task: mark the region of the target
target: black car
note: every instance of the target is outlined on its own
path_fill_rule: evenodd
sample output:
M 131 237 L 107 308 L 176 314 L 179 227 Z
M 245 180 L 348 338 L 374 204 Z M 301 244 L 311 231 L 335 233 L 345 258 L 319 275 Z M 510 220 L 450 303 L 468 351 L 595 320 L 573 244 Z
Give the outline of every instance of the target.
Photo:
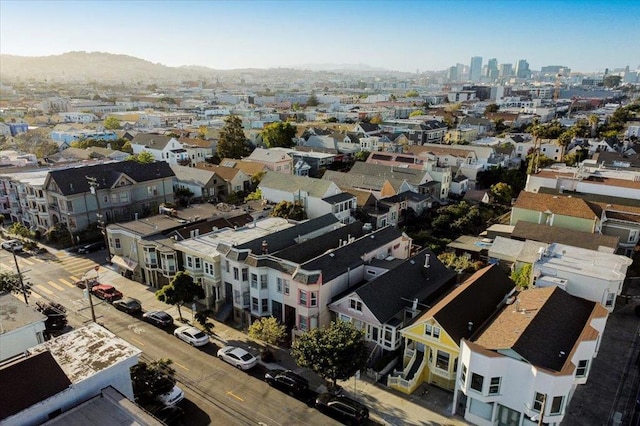
M 170 426 L 176 426 L 184 424 L 184 410 L 180 407 L 175 405 L 171 406 L 154 407 L 151 411 L 155 417 L 159 419 L 163 424 Z
M 113 306 L 117 309 L 132 315 L 139 314 L 142 310 L 141 303 L 136 299 L 127 297 L 123 299 L 113 302 Z
M 316 399 L 316 408 L 322 412 L 336 418 L 349 424 L 358 425 L 363 423 L 369 418 L 369 409 L 362 404 L 348 397 L 341 395 L 335 395 L 328 393 L 322 393 Z
M 156 326 L 161 327 L 170 327 L 173 323 L 173 318 L 167 313 L 163 311 L 150 311 L 143 314 L 143 319 L 148 322 Z
M 309 383 L 306 379 L 290 370 L 270 370 L 265 375 L 265 381 L 270 385 L 280 389 L 290 394 L 300 394 L 306 392 L 309 388 Z
M 78 248 L 77 253 L 82 254 L 89 253 L 101 250 L 106 248 L 106 244 L 102 241 L 98 241 L 100 242 L 96 242 L 82 246 L 82 247 Z

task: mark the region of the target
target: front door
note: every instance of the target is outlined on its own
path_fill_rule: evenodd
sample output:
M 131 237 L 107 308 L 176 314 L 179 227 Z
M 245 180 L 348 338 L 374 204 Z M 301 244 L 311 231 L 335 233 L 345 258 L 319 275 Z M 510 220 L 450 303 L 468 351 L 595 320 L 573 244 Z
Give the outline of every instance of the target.
M 231 283 L 225 282 L 225 303 L 232 303 L 233 299 L 233 288 Z

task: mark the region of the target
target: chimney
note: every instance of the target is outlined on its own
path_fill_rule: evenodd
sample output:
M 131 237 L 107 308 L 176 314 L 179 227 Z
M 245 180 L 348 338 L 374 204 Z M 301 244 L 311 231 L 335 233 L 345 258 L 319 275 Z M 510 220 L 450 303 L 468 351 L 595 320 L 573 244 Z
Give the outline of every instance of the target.
M 268 242 L 265 240 L 263 240 L 262 245 L 262 254 L 266 255 L 267 253 L 268 255 Z
M 428 269 L 430 266 L 429 261 L 430 263 L 430 254 L 426 254 L 425 256 L 425 260 L 424 267 Z
M 412 308 L 411 308 L 413 312 L 417 312 L 418 299 L 416 298 L 415 298 L 412 303 Z
M 138 219 L 138 214 L 136 211 L 134 218 L 135 217 L 136 222 Z

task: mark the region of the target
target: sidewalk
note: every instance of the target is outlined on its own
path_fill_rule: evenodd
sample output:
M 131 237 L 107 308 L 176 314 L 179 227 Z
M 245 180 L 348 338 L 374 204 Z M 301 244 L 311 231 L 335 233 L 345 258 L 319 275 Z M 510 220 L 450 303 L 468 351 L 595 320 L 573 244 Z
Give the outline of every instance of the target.
M 344 393 L 364 403 L 370 410 L 371 419 L 377 423 L 387 425 L 468 425 L 461 417 L 449 417 L 452 400 L 452 394 L 424 384 L 412 395 L 406 395 L 387 388 L 362 375 L 361 378 L 338 383 L 343 389 Z M 155 297 L 155 289 L 124 277 L 112 269 L 110 265 L 102 265 L 99 270 L 100 281 L 114 285 L 127 296 L 138 299 L 145 310 L 163 310 L 178 319 L 177 307 L 158 302 Z M 250 339 L 247 334 L 226 324 L 212 320 L 215 325 L 213 329 L 212 341 L 220 346 L 231 344 L 241 346 L 255 354 L 259 353 L 262 344 Z M 275 362 L 271 363 L 260 362 L 266 369 L 290 369 L 308 379 L 311 389 L 317 392 L 326 391 L 325 381 L 312 371 L 298 367 L 286 349 L 274 348 Z M 193 312 L 186 306 L 181 308 L 184 319 L 193 323 Z

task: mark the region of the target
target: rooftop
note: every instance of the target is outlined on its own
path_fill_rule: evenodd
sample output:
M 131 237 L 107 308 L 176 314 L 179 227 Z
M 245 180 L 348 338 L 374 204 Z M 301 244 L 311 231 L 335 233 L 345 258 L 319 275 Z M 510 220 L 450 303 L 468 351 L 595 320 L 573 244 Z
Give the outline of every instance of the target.
M 44 322 L 47 318 L 45 315 L 39 312 L 31 306 L 27 305 L 20 299 L 11 294 L 0 295 L 0 334 L 5 334 L 37 322 Z

